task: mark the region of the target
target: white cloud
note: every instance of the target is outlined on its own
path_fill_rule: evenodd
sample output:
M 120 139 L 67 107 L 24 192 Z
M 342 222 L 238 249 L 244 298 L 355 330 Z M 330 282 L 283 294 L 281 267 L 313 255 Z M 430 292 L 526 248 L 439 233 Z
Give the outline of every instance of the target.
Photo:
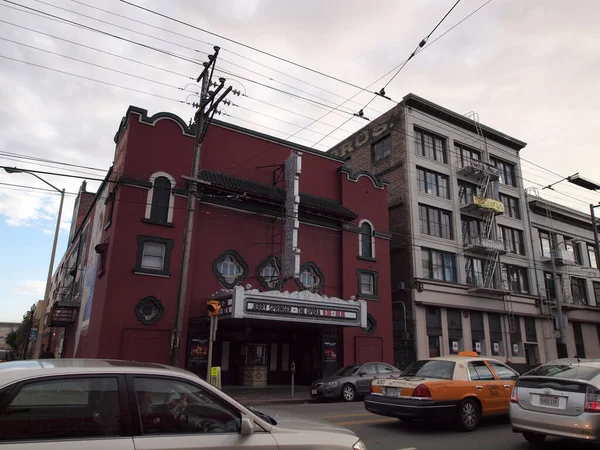
M 41 300 L 44 296 L 46 281 L 40 280 L 25 280 L 17 283 L 12 290 L 12 294 L 26 296 L 35 298 L 37 300 Z

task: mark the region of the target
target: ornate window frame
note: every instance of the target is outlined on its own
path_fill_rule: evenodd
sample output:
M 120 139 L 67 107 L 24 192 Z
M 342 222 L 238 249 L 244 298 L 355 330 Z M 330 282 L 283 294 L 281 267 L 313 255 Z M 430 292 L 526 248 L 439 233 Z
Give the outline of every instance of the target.
M 136 260 L 136 264 L 133 270 L 135 274 L 153 275 L 166 277 L 170 276 L 171 255 L 174 245 L 175 240 L 143 235 L 138 235 L 137 240 L 138 246 Z M 142 267 L 145 244 L 147 243 L 154 243 L 164 245 L 164 260 L 162 269 L 153 269 Z
M 226 250 L 214 260 L 212 265 L 213 271 L 218 280 L 221 285 L 227 288 L 232 288 L 241 283 L 248 275 L 248 266 L 245 260 L 239 253 L 234 250 Z M 225 261 L 227 257 L 232 257 L 235 261 L 241 268 L 241 273 L 231 282 L 228 281 L 219 270 L 218 265 Z
M 280 290 L 282 285 L 281 270 L 281 261 L 278 257 L 274 256 L 269 256 L 260 263 L 257 268 L 257 277 L 262 287 L 266 290 Z M 274 263 L 275 264 L 276 274 L 279 276 L 275 279 L 267 279 L 262 273 L 263 270 Z
M 314 262 L 308 261 L 301 265 L 300 270 L 300 276 L 295 279 L 297 284 L 301 290 L 308 290 L 312 292 L 319 291 L 323 291 L 324 281 L 324 275 L 318 267 Z M 317 285 L 312 288 L 307 288 L 301 281 L 302 273 L 306 271 L 310 271 L 317 277 L 318 281 Z
M 175 199 L 173 191 L 176 185 L 176 180 L 168 173 L 159 171 L 152 174 L 149 180 L 152 185 L 147 194 L 146 207 L 144 221 L 151 223 L 166 225 L 171 225 L 173 222 L 174 205 Z M 167 222 L 158 222 L 151 219 L 151 214 L 153 205 L 154 189 L 155 180 L 160 177 L 167 178 L 171 184 L 171 188 L 169 198 L 169 203 L 167 217 Z
M 375 233 L 375 228 L 372 223 L 372 222 L 367 219 L 363 219 L 358 223 L 359 231 L 359 237 L 358 241 L 359 249 L 359 258 L 364 259 L 371 260 L 375 260 L 376 256 Z M 362 229 L 364 224 L 367 224 L 370 228 L 371 251 L 371 255 L 363 255 L 363 242 L 365 234 Z
M 366 299 L 372 299 L 374 300 L 379 299 L 379 273 L 375 271 L 371 270 L 361 269 L 357 269 L 358 293 L 358 297 Z M 361 290 L 361 278 L 362 274 L 371 276 L 373 281 L 373 293 L 369 294 L 370 293 L 363 293 Z

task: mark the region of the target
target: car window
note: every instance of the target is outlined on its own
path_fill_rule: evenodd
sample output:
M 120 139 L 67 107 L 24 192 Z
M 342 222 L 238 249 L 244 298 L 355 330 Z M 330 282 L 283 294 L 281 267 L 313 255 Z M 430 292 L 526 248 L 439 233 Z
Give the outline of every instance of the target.
M 455 367 L 455 362 L 451 361 L 435 360 L 420 360 L 412 363 L 406 370 L 402 372 L 402 377 L 419 377 L 439 379 L 449 380 L 453 379 Z
M 134 382 L 143 434 L 219 433 L 239 433 L 241 429 L 241 414 L 229 404 L 201 387 L 181 380 L 136 377 Z
M 0 413 L 0 441 L 31 439 L 36 440 L 118 436 L 122 433 L 122 428 L 117 378 L 75 378 L 34 382 L 23 385 L 5 408 Z
M 335 376 L 347 376 L 352 374 L 361 366 L 358 364 L 353 364 L 344 367 L 340 369 L 333 374 Z
M 505 365 L 497 362 L 488 361 L 488 362 L 496 373 L 500 380 L 516 380 L 519 375 L 517 372 Z
M 472 381 L 486 381 L 495 380 L 495 379 L 491 371 L 486 364 L 482 361 L 474 361 L 468 363 L 469 374 Z
M 530 371 L 525 373 L 524 376 L 533 376 L 554 377 L 568 379 L 581 379 L 589 381 L 600 375 L 600 371 L 595 367 L 586 366 L 575 363 L 573 364 L 548 364 L 539 366 Z
M 375 364 L 367 364 L 363 366 L 362 366 L 360 370 L 360 373 L 372 374 L 376 374 L 377 373 Z
M 386 364 L 377 364 L 378 373 L 381 374 L 387 374 L 395 372 L 393 367 Z

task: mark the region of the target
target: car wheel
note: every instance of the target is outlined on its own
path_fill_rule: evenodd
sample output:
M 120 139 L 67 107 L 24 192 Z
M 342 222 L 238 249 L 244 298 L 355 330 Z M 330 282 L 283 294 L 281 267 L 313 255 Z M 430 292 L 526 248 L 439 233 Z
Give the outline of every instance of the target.
M 356 398 L 356 391 L 354 387 L 350 384 L 347 384 L 343 386 L 342 391 L 342 397 L 343 401 L 347 402 L 351 402 L 355 400 Z
M 479 423 L 481 414 L 479 404 L 475 400 L 471 399 L 465 399 L 460 405 L 458 410 L 457 423 L 459 427 L 462 431 L 471 431 L 475 429 Z
M 525 440 L 531 443 L 535 444 L 539 444 L 544 442 L 546 438 L 546 435 L 538 433 L 524 432 L 523 431 L 523 436 Z

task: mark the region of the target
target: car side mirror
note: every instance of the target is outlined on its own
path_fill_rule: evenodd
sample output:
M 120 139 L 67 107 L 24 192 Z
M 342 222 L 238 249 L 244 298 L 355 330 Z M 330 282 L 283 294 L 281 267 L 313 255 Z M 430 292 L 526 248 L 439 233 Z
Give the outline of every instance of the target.
M 359 376 L 361 376 L 361 377 L 367 374 L 368 373 L 364 371 L 360 371 L 362 372 L 359 372 Z
M 253 420 L 249 417 L 245 415 L 243 415 L 241 419 L 241 435 L 246 436 L 252 435 L 254 431 L 254 427 Z

